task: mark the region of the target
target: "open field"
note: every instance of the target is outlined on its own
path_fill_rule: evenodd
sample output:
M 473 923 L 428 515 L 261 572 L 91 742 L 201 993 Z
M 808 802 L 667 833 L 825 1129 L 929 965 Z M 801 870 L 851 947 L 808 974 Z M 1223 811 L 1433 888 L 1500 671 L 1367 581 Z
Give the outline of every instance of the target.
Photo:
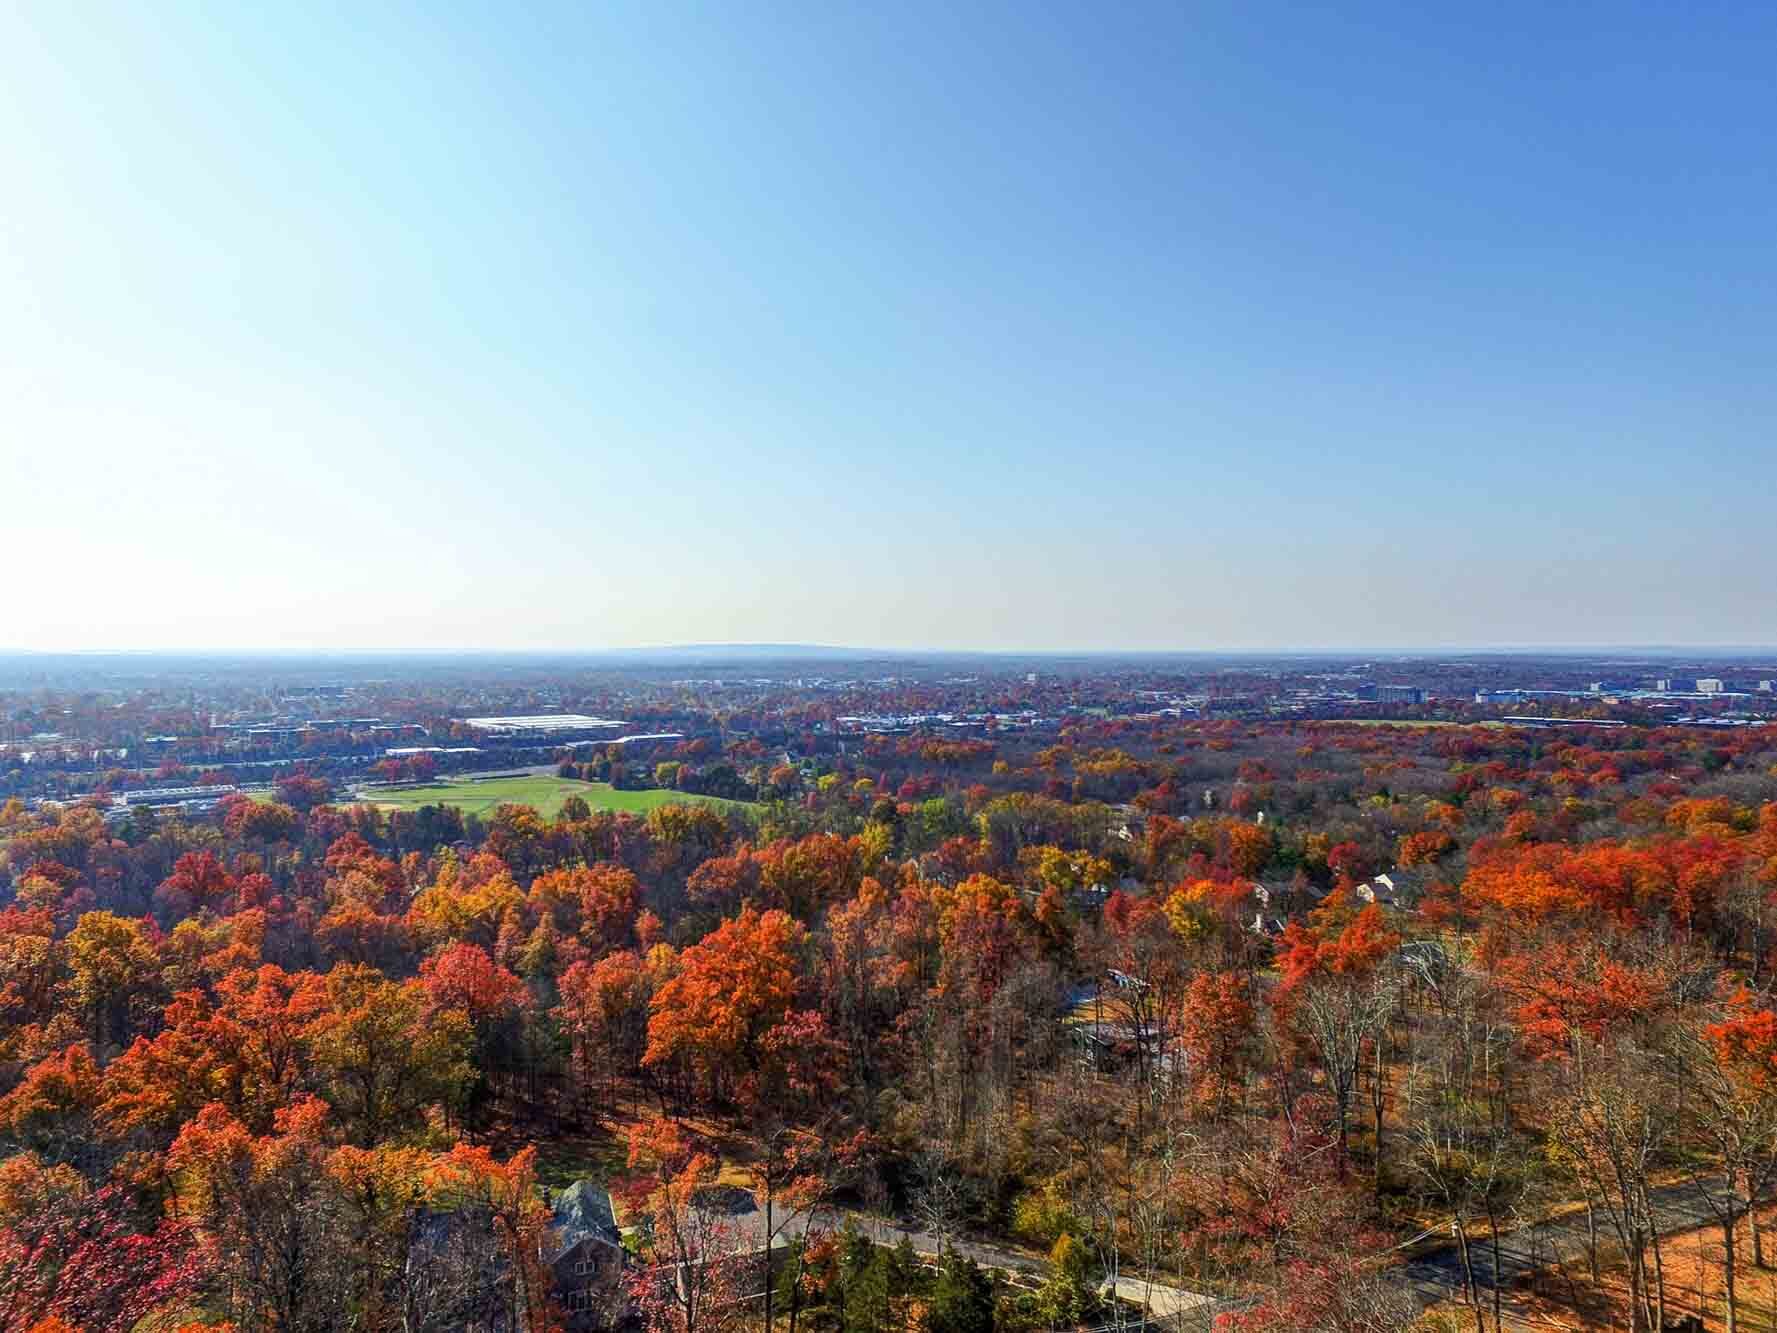
M 1507 727 L 1507 723 L 1494 719 L 1483 719 L 1470 722 L 1434 719 L 1369 719 L 1343 718 L 1339 719 L 1321 719 L 1319 724 L 1333 726 L 1424 728 L 1428 729 L 1470 727 L 1497 729 Z
M 664 804 L 702 803 L 724 808 L 746 808 L 744 803 L 663 790 L 622 791 L 603 783 L 591 783 L 545 775 L 529 775 L 478 780 L 466 779 L 407 787 L 375 788 L 364 799 L 386 810 L 415 810 L 428 805 L 451 805 L 467 814 L 486 815 L 502 804 L 530 805 L 546 818 L 555 818 L 567 798 L 578 795 L 594 808 L 642 814 Z

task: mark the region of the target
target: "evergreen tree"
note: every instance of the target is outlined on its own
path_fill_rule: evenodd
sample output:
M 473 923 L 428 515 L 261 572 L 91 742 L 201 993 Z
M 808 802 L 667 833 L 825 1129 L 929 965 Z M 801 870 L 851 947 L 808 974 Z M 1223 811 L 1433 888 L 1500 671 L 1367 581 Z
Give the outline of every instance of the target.
M 951 1251 L 945 1254 L 934 1290 L 929 1313 L 930 1333 L 992 1333 L 994 1321 L 994 1295 L 992 1282 L 974 1261 Z
M 893 1297 L 902 1298 L 918 1293 L 925 1286 L 925 1274 L 909 1238 L 904 1234 L 896 1247 L 889 1252 L 887 1260 L 890 1291 Z
M 1086 1248 L 1065 1231 L 1057 1240 L 1049 1255 L 1050 1271 L 1038 1295 L 1038 1305 L 1045 1323 L 1052 1327 L 1072 1327 L 1082 1321 L 1092 1305 L 1093 1295 L 1088 1280 L 1088 1258 Z

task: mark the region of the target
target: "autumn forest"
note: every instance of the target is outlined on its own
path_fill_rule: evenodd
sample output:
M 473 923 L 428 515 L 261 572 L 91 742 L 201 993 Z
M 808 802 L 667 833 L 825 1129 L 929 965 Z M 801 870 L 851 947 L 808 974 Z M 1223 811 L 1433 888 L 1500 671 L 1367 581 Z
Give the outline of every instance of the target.
M 121 805 L 116 775 L 45 800 L 20 792 L 0 809 L 0 1333 L 628 1328 L 655 1333 L 1015 1333 L 1155 1325 L 1240 1332 L 1543 1327 L 1769 1329 L 1777 1324 L 1777 727 L 1450 724 L 1056 709 L 1054 723 L 840 729 L 806 696 L 635 746 L 543 742 L 521 755 L 540 780 L 665 792 L 650 810 L 603 808 L 566 787 L 553 816 L 517 802 L 474 813 L 425 799 L 433 767 L 386 766 L 359 782 L 318 753 L 188 806 Z M 562 1229 L 591 1198 L 590 1241 Z M 378 782 L 421 786 L 379 804 Z

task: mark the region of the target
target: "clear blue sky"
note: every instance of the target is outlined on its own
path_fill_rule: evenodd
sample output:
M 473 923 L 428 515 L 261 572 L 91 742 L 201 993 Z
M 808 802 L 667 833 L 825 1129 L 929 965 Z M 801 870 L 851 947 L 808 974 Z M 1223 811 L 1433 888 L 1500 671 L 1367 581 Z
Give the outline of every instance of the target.
M 1176 649 L 1776 641 L 1777 9 L 1769 5 L 764 4 L 150 5 L 26 1 L 0 12 L 0 526 L 10 574 L 0 648 L 579 648 L 693 641 L 807 641 L 877 646 Z

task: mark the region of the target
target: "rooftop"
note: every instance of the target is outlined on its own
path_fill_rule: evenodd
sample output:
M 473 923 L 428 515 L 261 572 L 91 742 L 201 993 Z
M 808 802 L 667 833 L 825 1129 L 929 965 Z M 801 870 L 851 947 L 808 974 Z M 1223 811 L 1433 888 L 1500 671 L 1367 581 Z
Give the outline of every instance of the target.
M 581 1179 L 565 1189 L 556 1199 L 553 1220 L 556 1231 L 556 1249 L 550 1262 L 556 1262 L 571 1249 L 589 1237 L 614 1246 L 621 1244 L 609 1193 L 604 1187 L 589 1179 Z
M 626 725 L 623 721 L 597 718 L 578 714 L 545 714 L 533 715 L 474 717 L 461 719 L 467 725 L 485 730 L 545 732 L 568 730 L 613 729 Z

